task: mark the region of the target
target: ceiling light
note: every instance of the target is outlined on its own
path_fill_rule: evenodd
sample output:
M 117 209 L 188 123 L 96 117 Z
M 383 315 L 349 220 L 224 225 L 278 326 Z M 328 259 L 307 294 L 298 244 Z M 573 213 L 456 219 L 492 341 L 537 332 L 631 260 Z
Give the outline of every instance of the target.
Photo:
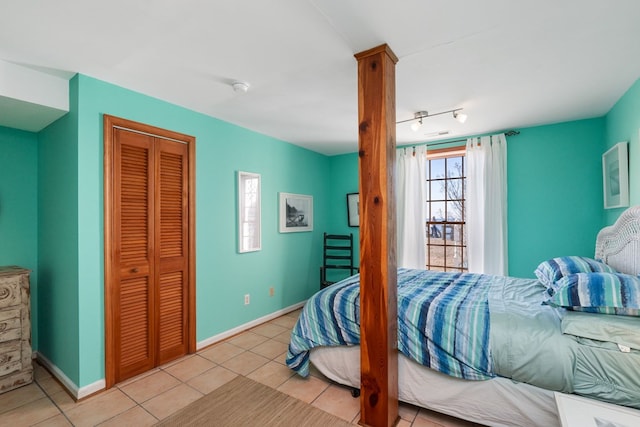
M 459 113 L 460 110 L 454 110 L 453 113 L 453 117 L 458 121 L 461 123 L 463 123 L 466 121 L 468 116 L 467 115 L 463 113 Z
M 422 118 L 428 115 L 426 112 L 417 112 L 419 113 L 415 113 L 415 117 L 418 121 L 415 122 L 411 124 L 411 128 L 414 132 L 418 131 L 421 127 L 423 123 Z M 424 116 L 421 114 L 424 113 Z
M 424 122 L 422 121 L 423 117 L 428 117 L 429 115 L 427 111 L 419 111 L 415 113 L 414 114 L 414 119 L 412 120 L 417 120 L 416 122 L 412 123 L 411 128 L 414 132 L 418 131 Z
M 250 84 L 246 82 L 240 81 L 234 81 L 231 85 L 235 93 L 245 93 L 249 90 Z
M 411 121 L 417 121 L 414 123 L 412 123 L 411 128 L 413 131 L 417 131 L 421 127 L 423 123 L 423 118 L 427 118 L 430 117 L 449 113 L 453 113 L 453 117 L 461 123 L 465 122 L 468 116 L 459 112 L 463 109 L 459 108 L 450 110 L 431 114 L 426 111 L 419 111 L 415 113 L 413 118 L 399 121 L 395 122 L 398 124 L 403 123 Z

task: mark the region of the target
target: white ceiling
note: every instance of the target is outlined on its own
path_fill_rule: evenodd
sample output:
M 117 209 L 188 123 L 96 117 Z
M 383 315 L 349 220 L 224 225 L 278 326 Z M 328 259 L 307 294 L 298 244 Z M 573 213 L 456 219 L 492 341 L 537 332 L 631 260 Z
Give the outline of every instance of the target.
M 410 123 L 397 125 L 397 143 L 402 144 L 439 139 L 428 135 L 448 130 L 451 138 L 604 115 L 640 75 L 640 0 L 457 0 L 153 0 L 113 0 L 106 2 L 79 0 L 1 0 L 0 5 L 0 59 L 64 77 L 77 72 L 139 92 L 329 155 L 357 150 L 357 64 L 353 55 L 386 42 L 399 58 L 396 68 L 397 120 L 409 119 L 420 109 L 433 113 L 462 107 L 469 118 L 461 125 L 448 114 L 425 119 L 421 132 L 410 131 Z M 229 84 L 234 80 L 248 81 L 251 86 L 246 94 L 235 93 Z

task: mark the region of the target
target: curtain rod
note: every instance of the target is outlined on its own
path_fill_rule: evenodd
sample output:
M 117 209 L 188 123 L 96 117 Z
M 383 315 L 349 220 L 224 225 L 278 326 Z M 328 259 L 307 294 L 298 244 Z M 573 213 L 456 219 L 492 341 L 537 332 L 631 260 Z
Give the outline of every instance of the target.
M 452 140 L 440 142 L 431 143 L 431 144 L 427 143 L 423 144 L 417 144 L 418 145 L 425 145 L 429 147 L 440 145 L 449 144 L 459 142 L 465 142 L 468 140 L 466 139 L 458 139 L 456 140 Z M 504 132 L 505 136 L 510 136 L 508 137 L 519 135 L 521 131 L 514 130 L 511 130 Z M 405 149 L 407 146 L 411 146 L 411 144 L 407 145 L 403 146 Z M 413 145 L 415 148 L 416 144 Z M 403 147 L 398 147 L 398 148 L 402 148 Z

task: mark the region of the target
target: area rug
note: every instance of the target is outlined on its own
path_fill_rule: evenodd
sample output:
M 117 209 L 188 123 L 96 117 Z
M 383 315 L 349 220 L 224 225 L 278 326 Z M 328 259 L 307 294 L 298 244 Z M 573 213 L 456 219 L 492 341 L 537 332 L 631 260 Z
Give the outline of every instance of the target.
M 161 422 L 156 426 L 170 427 L 218 426 L 222 427 L 255 426 L 267 427 L 272 426 L 347 427 L 352 425 L 344 420 L 272 388 L 242 376 L 238 376 L 231 381 L 199 399 Z

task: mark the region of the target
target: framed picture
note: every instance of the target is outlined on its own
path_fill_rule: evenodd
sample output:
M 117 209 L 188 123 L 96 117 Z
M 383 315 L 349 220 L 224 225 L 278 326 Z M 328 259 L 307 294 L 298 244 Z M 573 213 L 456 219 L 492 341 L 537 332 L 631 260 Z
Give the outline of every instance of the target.
M 293 232 L 313 231 L 313 196 L 287 193 L 279 193 L 279 229 L 280 233 Z
M 602 158 L 603 170 L 604 209 L 608 209 L 628 206 L 629 202 L 628 162 L 627 141 L 620 142 L 604 153 Z
M 347 205 L 348 223 L 349 227 L 359 227 L 359 193 L 348 193 L 347 196 Z

